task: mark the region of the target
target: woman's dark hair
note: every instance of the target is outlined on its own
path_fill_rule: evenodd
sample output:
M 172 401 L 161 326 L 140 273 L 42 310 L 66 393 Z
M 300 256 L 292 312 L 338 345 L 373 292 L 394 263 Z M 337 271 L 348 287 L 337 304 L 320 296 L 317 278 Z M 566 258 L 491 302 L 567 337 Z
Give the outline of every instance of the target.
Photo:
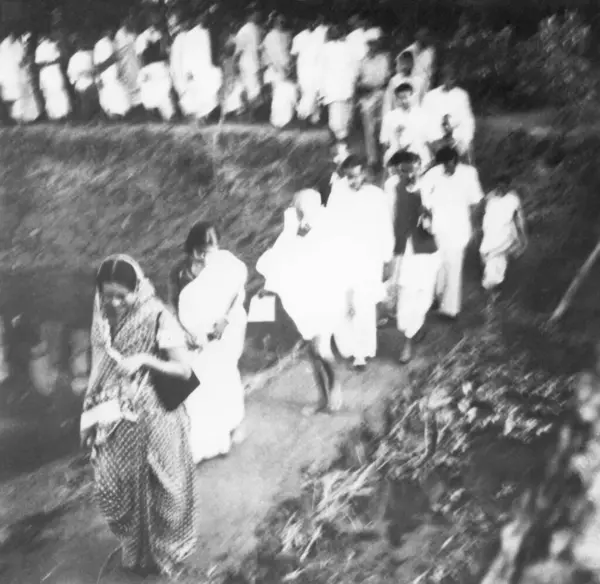
M 409 63 L 414 64 L 415 59 L 413 54 L 411 50 L 406 50 L 399 54 L 397 58 L 398 63 L 403 61 Z
M 451 162 L 457 162 L 459 158 L 459 155 L 456 149 L 450 146 L 443 146 L 437 153 L 435 159 L 436 164 L 445 164 Z
M 96 285 L 99 291 L 107 283 L 111 282 L 119 284 L 123 286 L 132 292 L 136 289 L 138 282 L 138 278 L 135 270 L 132 265 L 125 261 L 118 259 L 111 259 L 103 262 L 96 276 Z
M 216 228 L 212 223 L 202 221 L 195 224 L 191 229 L 184 244 L 184 250 L 186 254 L 192 254 L 196 250 L 205 250 L 207 247 L 218 244 L 218 234 Z

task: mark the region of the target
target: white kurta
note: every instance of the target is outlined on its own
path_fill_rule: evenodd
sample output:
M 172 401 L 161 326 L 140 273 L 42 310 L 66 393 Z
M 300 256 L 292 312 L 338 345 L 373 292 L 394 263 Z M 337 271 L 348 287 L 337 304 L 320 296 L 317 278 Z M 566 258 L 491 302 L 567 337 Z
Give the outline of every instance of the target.
M 440 276 L 438 280 L 438 294 L 441 298 L 440 311 L 454 318 L 460 312 L 462 303 L 462 276 L 465 251 L 472 235 L 471 208 L 482 200 L 483 194 L 477 170 L 470 165 L 458 164 L 453 176 L 447 176 L 442 165 L 435 167 L 424 176 L 421 183 L 422 193 L 432 211 L 432 229 L 435 236 L 441 258 Z
M 55 120 L 64 118 L 71 112 L 71 106 L 64 79 L 60 65 L 58 63 L 46 66 L 42 64 L 55 61 L 60 58 L 60 51 L 57 43 L 49 39 L 42 39 L 38 45 L 36 50 L 35 61 L 41 67 L 39 76 L 40 84 L 40 88 L 43 94 L 47 113 L 49 118 Z
M 468 93 L 463 88 L 455 87 L 448 92 L 441 86 L 427 93 L 424 98 L 422 107 L 429 120 L 428 126 L 429 142 L 443 138 L 444 134 L 442 123 L 444 116 L 448 115 L 453 129 L 453 135 L 460 153 L 464 154 L 468 152 L 473 142 L 475 131 L 475 121 Z
M 1 56 L 0 67 L 0 75 L 2 79 L 2 90 L 4 99 L 13 102 L 10 113 L 13 119 L 19 122 L 32 122 L 40 116 L 40 109 L 34 91 L 30 72 L 25 63 L 26 48 L 29 38 L 25 36 L 13 40 L 9 38 L 5 39 L 0 47 Z
M 117 61 L 98 74 L 99 96 L 100 105 L 108 117 L 121 117 L 126 115 L 131 108 L 131 103 L 128 91 L 120 79 L 118 63 Z M 93 59 L 96 66 L 97 66 L 116 56 L 114 42 L 108 37 L 104 37 L 97 42 L 94 48 L 93 55 Z
M 141 69 L 138 82 L 141 93 L 141 102 L 146 110 L 158 110 L 163 120 L 171 120 L 175 114 L 175 109 L 171 95 L 172 83 L 169 68 L 165 61 L 150 63 Z
M 182 324 L 205 348 L 190 355 L 192 366 L 201 383 L 200 387 L 190 395 L 185 404 L 191 422 L 190 443 L 195 463 L 229 452 L 232 444 L 232 433 L 242 422 L 245 414 L 244 390 L 238 366 L 244 345 L 247 317 L 244 307 L 247 267 L 229 251 L 219 250 L 210 256 L 204 269 L 195 279 L 182 290 L 179 300 L 178 316 Z M 206 337 L 226 314 L 228 322 L 221 339 L 206 342 Z
M 250 102 L 255 101 L 259 97 L 261 92 L 260 71 L 260 29 L 255 23 L 248 22 L 240 29 L 235 38 L 236 52 L 239 56 L 239 65 L 241 78 L 247 97 Z
M 414 74 L 423 80 L 423 84 L 420 90 L 420 100 L 429 91 L 434 68 L 435 56 L 435 50 L 433 47 L 429 47 L 419 50 L 417 48 L 416 44 L 413 44 L 405 49 L 405 51 L 409 51 L 413 54 L 414 60 Z
M 357 192 L 350 189 L 347 182 L 342 180 L 336 185 L 334 197 L 328 201 L 328 210 L 336 232 L 343 234 L 346 247 L 344 253 L 352 258 L 354 270 L 354 282 L 353 286 L 355 315 L 346 319 L 344 327 L 336 333 L 336 343 L 341 354 L 345 357 L 353 357 L 359 359 L 375 357 L 377 346 L 377 304 L 385 298 L 386 292 L 382 281 L 384 264 L 391 259 L 394 245 L 393 225 L 390 215 L 389 197 L 379 188 L 372 185 L 365 185 Z
M 293 120 L 298 97 L 298 90 L 296 84 L 289 79 L 276 78 L 273 87 L 273 91 L 270 120 L 272 125 L 278 128 L 282 128 L 286 126 Z
M 141 104 L 140 90 L 138 84 L 139 73 L 141 68 L 141 64 L 135 47 L 136 45 L 137 35 L 123 28 L 116 33 L 115 40 L 115 47 L 118 53 L 119 68 L 121 79 L 129 94 L 129 99 L 133 107 Z
M 290 50 L 291 46 L 290 38 L 289 34 L 284 31 L 273 29 L 265 36 L 262 45 L 263 63 L 267 70 L 265 73 L 265 83 L 271 83 L 272 76 L 278 77 L 287 74 L 291 60 Z
M 210 114 L 219 105 L 219 92 L 223 82 L 221 70 L 213 66 L 209 31 L 202 27 L 196 27 L 190 31 L 178 33 L 171 50 L 171 72 L 174 86 L 178 94 L 182 111 L 186 115 L 202 118 Z
M 90 88 L 94 83 L 94 69 L 93 56 L 91 51 L 77 51 L 71 58 L 69 61 L 67 72 L 70 82 L 78 92 L 83 92 Z
M 483 223 L 483 238 L 480 248 L 480 253 L 484 264 L 483 287 L 489 290 L 503 282 L 511 253 L 518 241 L 518 234 L 515 222 L 515 216 L 521 207 L 520 199 L 515 192 L 509 192 L 503 196 L 493 195 L 488 198 Z
M 421 159 L 421 167 L 424 168 L 428 166 L 430 162 L 430 153 L 427 144 L 427 136 L 426 129 L 427 119 L 422 109 L 418 107 L 414 107 L 407 110 L 397 108 L 392 110 L 386 114 L 382 121 L 380 136 L 381 143 L 387 148 L 391 154 L 401 149 L 407 149 L 419 155 Z
M 366 56 L 368 52 L 367 38 L 365 29 L 360 28 L 352 31 L 346 36 L 346 42 L 352 55 L 356 68 L 358 68 L 361 62 Z
M 321 76 L 320 83 L 320 93 L 326 106 L 336 102 L 342 102 L 352 100 L 354 96 L 355 89 L 358 73 L 358 68 L 355 62 L 354 54 L 347 41 L 332 41 L 326 43 L 323 48 L 322 55 L 322 64 L 320 72 Z

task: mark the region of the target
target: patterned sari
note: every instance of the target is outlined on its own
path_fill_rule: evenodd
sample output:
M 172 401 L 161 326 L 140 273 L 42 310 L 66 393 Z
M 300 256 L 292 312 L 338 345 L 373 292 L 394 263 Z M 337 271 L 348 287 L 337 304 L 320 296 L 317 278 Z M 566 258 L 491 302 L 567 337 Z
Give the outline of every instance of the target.
M 142 353 L 159 354 L 161 349 L 180 347 L 185 341 L 178 324 L 156 296 L 152 284 L 144 277 L 139 265 L 126 256 L 113 256 L 109 259 L 121 259 L 131 264 L 139 275 L 135 303 L 112 333 L 96 294 L 91 336 L 92 348 L 92 371 L 83 407 L 82 426 L 85 418 L 94 420 L 96 430 L 92 455 L 98 504 L 112 531 L 121 542 L 123 568 L 142 570 L 157 570 L 171 576 L 182 561 L 192 552 L 196 542 L 194 522 L 195 489 L 194 470 L 189 445 L 189 420 L 183 407 L 168 413 L 158 401 L 148 371 L 143 371 L 130 378 L 121 373 L 115 359 Z M 106 414 L 106 408 L 112 405 L 112 415 Z

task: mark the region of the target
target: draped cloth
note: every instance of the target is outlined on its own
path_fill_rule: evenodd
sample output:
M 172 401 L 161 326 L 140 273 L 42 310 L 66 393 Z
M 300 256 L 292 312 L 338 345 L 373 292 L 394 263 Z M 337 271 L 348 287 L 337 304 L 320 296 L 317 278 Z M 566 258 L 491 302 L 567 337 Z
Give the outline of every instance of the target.
M 227 250 L 218 250 L 211 253 L 202 272 L 191 282 L 184 287 L 179 297 L 178 314 L 181 323 L 202 348 L 192 355 L 192 366 L 202 385 L 187 399 L 185 406 L 191 421 L 190 442 L 194 463 L 228 453 L 232 445 L 232 434 L 241 424 L 245 415 L 244 390 L 238 365 L 244 346 L 247 317 L 244 307 L 245 289 L 248 274 L 245 264 Z M 218 322 L 226 317 L 228 322 L 220 339 L 208 339 Z
M 98 294 L 95 299 L 91 336 L 92 352 L 92 368 L 83 407 L 82 426 L 85 415 L 96 418 L 96 429 L 92 455 L 97 502 L 111 530 L 121 543 L 123 566 L 127 568 L 150 569 L 155 568 L 168 575 L 192 552 L 196 542 L 194 523 L 195 499 L 194 472 L 189 445 L 189 420 L 183 407 L 168 413 L 157 399 L 149 372 L 143 370 L 132 378 L 123 375 L 118 366 L 117 359 L 143 353 L 158 355 L 161 349 L 180 347 L 185 343 L 183 332 L 174 318 L 159 301 L 150 282 L 145 278 L 138 264 L 126 256 L 111 256 L 131 263 L 138 276 L 135 303 L 113 332 L 103 312 Z M 108 417 L 95 413 L 112 404 L 116 404 L 119 415 Z

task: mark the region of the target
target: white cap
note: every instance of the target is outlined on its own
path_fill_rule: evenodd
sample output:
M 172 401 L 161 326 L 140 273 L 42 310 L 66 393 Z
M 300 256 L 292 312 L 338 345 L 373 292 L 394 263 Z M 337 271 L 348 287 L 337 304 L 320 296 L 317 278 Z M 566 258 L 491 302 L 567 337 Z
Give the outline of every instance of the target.
M 365 31 L 364 36 L 365 41 L 367 42 L 371 42 L 376 41 L 381 39 L 383 35 L 382 29 L 377 27 L 375 28 L 371 28 Z

